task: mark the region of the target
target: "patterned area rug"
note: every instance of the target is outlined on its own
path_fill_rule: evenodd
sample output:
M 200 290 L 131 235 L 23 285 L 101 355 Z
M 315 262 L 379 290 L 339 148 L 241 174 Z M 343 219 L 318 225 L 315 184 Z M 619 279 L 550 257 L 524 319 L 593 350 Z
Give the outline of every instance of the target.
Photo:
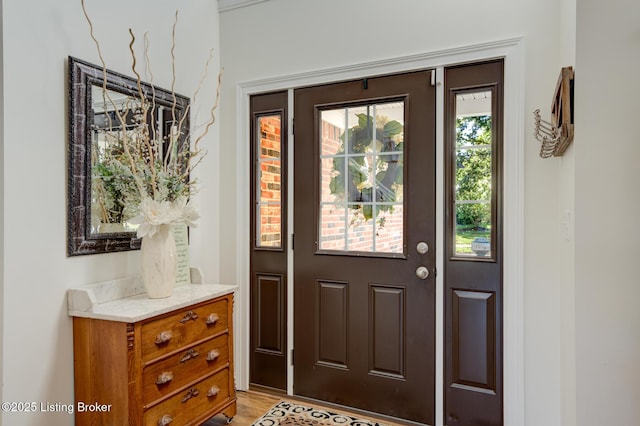
M 305 426 L 309 425 L 320 426 L 333 426 L 337 425 L 346 426 L 384 426 L 379 423 L 356 418 L 319 409 L 282 401 L 270 410 L 251 426 Z

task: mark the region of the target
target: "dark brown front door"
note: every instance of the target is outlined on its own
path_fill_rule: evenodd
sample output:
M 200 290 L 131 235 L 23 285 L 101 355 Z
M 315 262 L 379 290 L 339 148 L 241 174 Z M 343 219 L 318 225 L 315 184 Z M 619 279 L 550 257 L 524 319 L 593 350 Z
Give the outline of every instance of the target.
M 431 70 L 300 89 L 295 90 L 294 139 L 294 394 L 429 424 L 434 423 L 435 359 L 435 89 L 431 84 Z

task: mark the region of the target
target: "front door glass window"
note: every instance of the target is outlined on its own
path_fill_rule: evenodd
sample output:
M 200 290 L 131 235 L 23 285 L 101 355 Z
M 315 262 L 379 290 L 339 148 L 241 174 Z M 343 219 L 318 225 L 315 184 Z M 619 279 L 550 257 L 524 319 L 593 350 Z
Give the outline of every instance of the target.
M 324 252 L 330 251 L 403 254 L 404 236 L 404 187 L 403 183 L 404 143 L 404 101 L 393 101 L 320 110 L 320 164 L 319 251 Z

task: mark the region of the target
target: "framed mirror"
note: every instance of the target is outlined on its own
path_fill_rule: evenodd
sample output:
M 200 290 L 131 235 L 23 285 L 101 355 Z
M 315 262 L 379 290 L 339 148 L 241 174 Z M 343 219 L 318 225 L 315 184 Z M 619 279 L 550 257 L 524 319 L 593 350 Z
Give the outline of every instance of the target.
M 128 210 L 122 194 L 123 187 L 127 185 L 126 176 L 118 171 L 122 155 L 122 132 L 131 132 L 137 125 L 139 132 L 142 99 L 146 100 L 148 107 L 144 121 L 149 131 L 163 140 L 168 139 L 179 121 L 184 129 L 189 129 L 189 98 L 69 56 L 68 63 L 69 89 L 69 110 L 67 252 L 68 256 L 95 254 L 139 249 L 140 241 L 136 236 L 136 226 L 128 222 L 134 214 Z M 186 143 L 178 143 L 175 149 L 188 150 Z M 188 141 L 188 137 L 180 137 L 184 141 Z

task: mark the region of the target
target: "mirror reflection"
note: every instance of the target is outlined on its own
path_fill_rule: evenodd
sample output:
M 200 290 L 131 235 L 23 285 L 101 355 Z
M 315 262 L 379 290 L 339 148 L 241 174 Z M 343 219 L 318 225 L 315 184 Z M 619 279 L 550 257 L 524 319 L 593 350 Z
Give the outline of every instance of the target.
M 123 169 L 122 164 L 125 160 L 122 144 L 122 133 L 126 133 L 129 138 L 135 137 L 134 131 L 136 116 L 140 114 L 141 104 L 140 100 L 112 90 L 103 91 L 102 86 L 92 85 L 91 90 L 92 95 L 91 148 L 91 233 L 133 232 L 138 226 L 128 223 L 128 219 L 134 216 L 133 212 L 127 211 L 124 200 L 127 187 L 132 184 L 132 180 Z M 123 124 L 119 119 L 115 109 L 120 110 L 120 115 L 126 119 Z

